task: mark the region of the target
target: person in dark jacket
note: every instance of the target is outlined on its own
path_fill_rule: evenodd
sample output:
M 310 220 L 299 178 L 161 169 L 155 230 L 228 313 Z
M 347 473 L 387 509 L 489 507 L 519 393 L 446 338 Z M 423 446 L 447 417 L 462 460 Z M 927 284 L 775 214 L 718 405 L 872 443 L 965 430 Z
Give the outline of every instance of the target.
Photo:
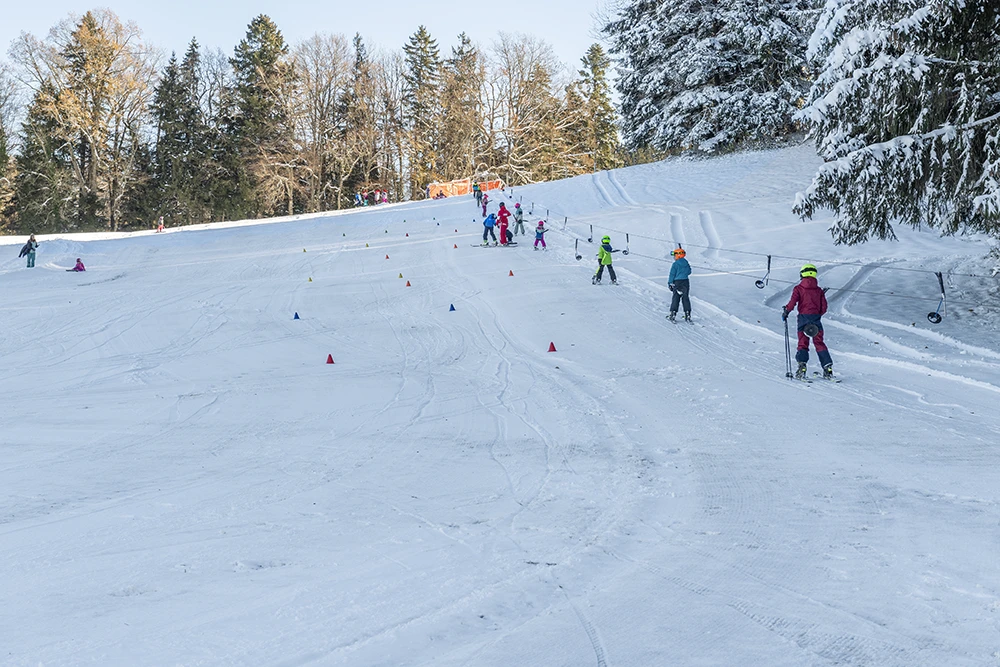
M 809 342 L 811 337 L 822 367 L 824 377 L 833 378 L 832 359 L 824 340 L 824 331 L 821 319 L 827 311 L 828 306 L 824 290 L 818 286 L 817 278 L 818 274 L 816 267 L 811 264 L 805 264 L 800 271 L 801 282 L 794 287 L 790 300 L 782 309 L 782 319 L 786 321 L 788 316 L 797 306 L 798 312 L 797 318 L 798 344 L 795 360 L 799 363 L 795 378 L 800 379 L 805 378 L 809 357 Z
M 35 266 L 36 252 L 39 246 L 38 242 L 36 240 L 34 235 L 32 234 L 26 244 L 22 248 L 18 257 L 27 257 L 27 268 L 32 268 Z
M 496 224 L 496 218 L 494 214 L 489 214 L 484 220 L 483 224 L 484 224 L 483 240 L 482 245 L 485 246 L 488 244 L 487 239 L 489 235 L 492 239 L 495 246 L 497 243 L 497 238 L 493 228 Z
M 672 253 L 674 260 L 668 279 L 668 286 L 673 294 L 668 318 L 671 322 L 675 320 L 679 305 L 683 304 L 685 321 L 691 322 L 691 305 L 689 296 L 691 267 L 686 259 L 686 251 L 682 248 L 677 248 Z

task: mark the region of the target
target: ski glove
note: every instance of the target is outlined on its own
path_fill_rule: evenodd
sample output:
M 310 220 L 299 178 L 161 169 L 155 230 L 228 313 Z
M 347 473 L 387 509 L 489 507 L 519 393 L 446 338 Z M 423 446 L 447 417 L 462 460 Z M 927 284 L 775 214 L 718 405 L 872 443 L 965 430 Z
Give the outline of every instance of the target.
M 674 292 L 675 290 L 675 286 L 673 283 L 670 283 L 669 285 L 668 283 L 668 287 L 671 292 Z
M 782 321 L 787 321 L 789 312 L 788 312 L 787 308 L 783 306 L 782 309 Z

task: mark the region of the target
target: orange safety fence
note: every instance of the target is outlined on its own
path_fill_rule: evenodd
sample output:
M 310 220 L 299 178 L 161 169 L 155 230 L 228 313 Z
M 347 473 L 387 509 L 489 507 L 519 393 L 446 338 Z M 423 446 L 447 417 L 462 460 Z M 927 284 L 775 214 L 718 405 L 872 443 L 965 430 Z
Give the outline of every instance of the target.
M 427 196 L 432 199 L 436 198 L 469 195 L 472 191 L 473 182 L 470 178 L 446 182 L 432 183 L 427 186 Z M 501 189 L 505 186 L 502 180 L 498 179 L 494 180 L 478 182 L 482 191 Z

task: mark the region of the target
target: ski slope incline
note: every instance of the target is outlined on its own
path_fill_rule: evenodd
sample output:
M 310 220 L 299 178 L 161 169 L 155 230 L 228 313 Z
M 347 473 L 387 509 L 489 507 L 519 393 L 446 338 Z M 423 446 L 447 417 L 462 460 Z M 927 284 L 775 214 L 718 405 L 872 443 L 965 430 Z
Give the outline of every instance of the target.
M 43 238 L 36 269 L 26 270 L 7 253 L 0 265 L 4 330 L 0 340 L 0 566 L 5 575 L 0 620 L 0 663 L 15 665 L 834 665 L 999 665 L 997 559 L 1000 364 L 991 278 L 982 277 L 982 241 L 906 231 L 897 242 L 838 249 L 829 242 L 829 220 L 802 223 L 787 211 L 816 164 L 808 149 L 791 149 L 705 161 L 667 162 L 516 189 L 530 230 L 548 208 L 549 252 L 532 251 L 530 236 L 511 248 L 481 248 L 482 220 L 470 198 L 380 207 L 327 216 L 152 234 Z M 786 381 L 780 311 L 802 262 L 816 262 L 823 286 L 831 286 L 827 336 L 842 385 Z M 666 322 L 668 253 L 680 240 L 693 264 L 694 325 Z M 586 243 L 591 229 L 631 253 L 614 255 L 620 285 L 591 286 L 597 245 Z M 955 302 L 937 327 L 925 320 L 939 299 L 935 271 L 944 271 Z M 65 273 L 77 255 L 89 266 L 86 274 Z M 759 291 L 768 253 L 774 256 L 767 286 Z

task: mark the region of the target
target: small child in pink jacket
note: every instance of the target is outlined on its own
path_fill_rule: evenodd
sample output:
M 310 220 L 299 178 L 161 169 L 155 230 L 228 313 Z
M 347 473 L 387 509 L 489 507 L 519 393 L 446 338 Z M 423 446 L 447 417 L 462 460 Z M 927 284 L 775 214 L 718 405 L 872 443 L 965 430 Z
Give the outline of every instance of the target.
M 80 272 L 84 272 L 86 271 L 85 267 L 80 258 L 76 258 L 76 264 L 74 268 L 67 271 Z

